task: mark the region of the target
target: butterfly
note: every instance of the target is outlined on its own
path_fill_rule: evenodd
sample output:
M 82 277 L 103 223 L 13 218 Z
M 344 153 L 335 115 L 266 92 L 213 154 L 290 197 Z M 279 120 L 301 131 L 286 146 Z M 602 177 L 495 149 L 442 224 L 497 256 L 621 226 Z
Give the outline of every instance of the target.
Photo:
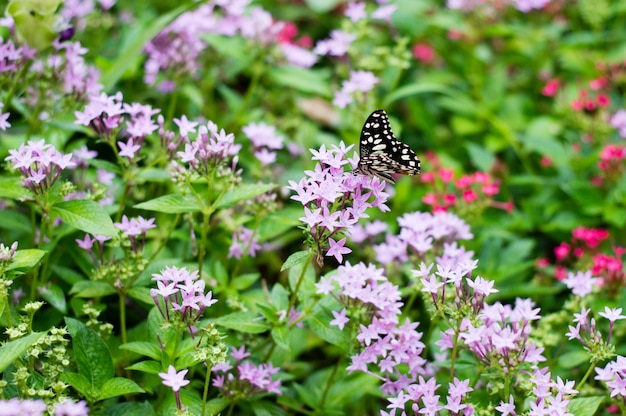
M 420 160 L 408 145 L 397 140 L 392 132 L 387 114 L 384 110 L 376 110 L 367 118 L 361 132 L 360 141 L 360 160 L 354 173 L 377 177 L 391 184 L 396 182 L 391 174 L 414 175 L 420 174 Z

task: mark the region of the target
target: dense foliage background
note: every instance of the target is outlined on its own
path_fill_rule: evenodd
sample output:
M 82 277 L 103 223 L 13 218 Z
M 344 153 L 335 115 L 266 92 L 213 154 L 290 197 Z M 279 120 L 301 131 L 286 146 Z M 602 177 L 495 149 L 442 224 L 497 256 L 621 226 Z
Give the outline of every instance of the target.
M 0 319 L 5 330 L 0 348 L 0 414 L 272 414 L 593 415 L 626 414 L 623 355 L 626 215 L 626 109 L 626 3 L 603 0 L 414 0 L 346 2 L 338 0 L 280 1 L 223 0 L 176 2 L 169 1 L 11 0 L 0 24 L 0 243 Z M 421 159 L 421 176 L 397 176 L 395 185 L 352 173 L 358 162 L 360 132 L 370 112 L 385 109 L 396 137 L 410 146 Z

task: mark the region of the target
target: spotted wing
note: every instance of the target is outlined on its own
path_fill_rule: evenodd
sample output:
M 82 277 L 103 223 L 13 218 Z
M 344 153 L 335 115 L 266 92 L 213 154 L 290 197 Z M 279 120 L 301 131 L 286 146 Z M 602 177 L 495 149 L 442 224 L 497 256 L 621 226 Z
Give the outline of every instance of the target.
M 384 110 L 376 110 L 368 117 L 362 129 L 360 140 L 360 159 L 359 164 L 355 172 L 367 175 L 374 176 L 391 183 L 396 183 L 393 174 L 416 175 L 420 173 L 420 161 L 410 147 L 396 139 L 391 129 L 389 120 Z

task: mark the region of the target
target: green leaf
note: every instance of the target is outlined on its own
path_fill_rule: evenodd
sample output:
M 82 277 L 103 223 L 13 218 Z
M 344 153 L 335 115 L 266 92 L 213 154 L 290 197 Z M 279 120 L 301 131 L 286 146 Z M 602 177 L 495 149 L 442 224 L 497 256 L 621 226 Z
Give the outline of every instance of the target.
M 475 143 L 467 142 L 465 145 L 468 151 L 470 158 L 475 166 L 480 170 L 485 172 L 490 171 L 492 167 L 495 162 L 495 156 L 490 152 Z
M 137 34 L 129 45 L 117 55 L 117 59 L 99 79 L 100 83 L 104 85 L 104 90 L 109 91 L 118 81 L 127 69 L 131 67 L 137 59 L 141 59 L 143 50 L 146 44 L 151 40 L 164 28 L 181 14 L 199 5 L 193 2 L 179 7 L 161 16 L 154 20 L 149 21 L 148 27 L 141 27 L 135 32 Z
M 157 374 L 163 371 L 160 362 L 155 361 L 151 360 L 144 361 L 138 362 L 130 366 L 125 368 L 131 370 L 140 371 L 151 374 Z
M 164 169 L 151 168 L 147 168 L 142 170 L 137 174 L 136 179 L 141 180 L 148 182 L 169 182 L 172 178 L 170 173 Z
M 283 325 L 272 328 L 271 333 L 273 339 L 279 347 L 287 351 L 290 351 L 289 338 L 290 332 L 286 325 Z
M 297 265 L 305 263 L 311 261 L 312 253 L 307 250 L 303 250 L 305 251 L 300 251 L 293 253 L 289 256 L 285 262 L 281 267 L 281 272 L 285 270 L 289 269 Z
M 593 396 L 587 397 L 575 398 L 571 400 L 568 406 L 567 410 L 575 416 L 582 416 L 595 415 L 598 409 L 605 399 L 603 396 Z
M 57 285 L 53 284 L 50 284 L 46 286 L 41 288 L 39 292 L 43 299 L 47 301 L 49 304 L 62 313 L 65 314 L 67 313 L 67 304 L 64 291 Z
M 94 390 L 88 379 L 82 374 L 69 372 L 61 373 L 61 380 L 71 386 L 91 402 L 96 400 L 96 395 Z
M 230 403 L 230 401 L 224 398 L 215 398 L 206 402 L 206 410 L 209 415 L 216 415 L 223 411 Z
M 261 321 L 259 315 L 249 312 L 235 312 L 230 314 L 222 316 L 214 320 L 214 323 L 234 330 L 253 334 L 262 333 L 267 331 L 271 328 L 265 321 Z
M 118 231 L 114 226 L 112 220 L 103 207 L 94 201 L 86 200 L 71 200 L 57 203 L 53 206 L 52 211 L 53 215 L 57 215 L 66 223 L 78 229 L 91 234 L 106 236 L 116 236 Z
M 129 379 L 121 377 L 116 377 L 106 381 L 101 387 L 99 397 L 98 395 L 98 400 L 104 400 L 110 398 L 127 394 L 136 393 L 141 393 L 145 392 L 142 388 L 133 381 Z
M 308 8 L 317 13 L 323 14 L 329 12 L 337 6 L 340 2 L 340 0 L 305 0 Z
M 37 265 L 41 259 L 47 252 L 47 251 L 35 249 L 27 249 L 23 250 L 17 250 L 13 259 L 9 264 L 5 270 L 22 269 L 27 269 L 23 271 L 31 269 Z
M 36 332 L 15 340 L 6 343 L 0 347 L 0 374 L 29 348 L 42 337 L 46 334 L 43 332 Z
M 30 233 L 32 230 L 32 226 L 27 216 L 22 213 L 6 209 L 2 209 L 4 210 L 0 210 L 0 229 L 4 229 L 8 230 L 17 231 L 25 233 Z M 2 189 L 2 184 L 0 182 L 0 193 Z
M 269 70 L 267 74 L 270 80 L 281 87 L 291 88 L 297 91 L 308 93 L 315 93 L 316 95 L 328 98 L 332 97 L 332 91 L 329 80 L 329 73 L 326 71 L 315 70 L 286 65 L 274 67 Z
M 161 351 L 158 344 L 142 341 L 135 342 L 131 342 L 121 345 L 119 348 L 137 353 L 141 355 L 147 356 L 156 360 L 161 360 Z
M 337 327 L 329 324 L 331 317 L 326 317 L 322 320 L 316 315 L 312 315 L 305 319 L 312 331 L 322 339 L 345 350 L 347 350 L 349 344 L 347 338 L 347 333 L 341 330 Z
M 143 402 L 131 402 L 114 404 L 106 409 L 106 416 L 157 416 L 152 405 L 148 400 Z M 209 413 L 212 414 L 218 414 L 216 413 Z
M 150 289 L 145 287 L 133 287 L 128 291 L 128 295 L 134 299 L 144 303 L 148 305 L 154 305 L 154 300 L 150 294 Z
M 249 273 L 247 274 L 243 274 L 238 276 L 233 280 L 232 285 L 235 289 L 239 291 L 247 289 L 249 287 L 257 281 L 258 281 L 260 277 L 260 273 Z
M 169 194 L 135 205 L 134 208 L 165 213 L 172 214 L 194 212 L 198 212 L 202 210 L 202 208 L 198 201 L 190 196 L 184 196 L 180 194 Z
M 78 297 L 83 298 L 97 298 L 107 296 L 115 293 L 115 289 L 109 284 L 105 282 L 100 281 L 82 280 L 73 285 L 71 291 L 70 289 L 70 294 L 74 294 Z
M 77 366 L 79 373 L 86 377 L 93 389 L 99 389 L 109 380 L 114 377 L 115 373 L 112 358 L 107 345 L 95 331 L 87 327 L 81 322 L 72 318 L 66 317 L 65 321 L 72 339 L 73 350 Z
M 217 208 L 227 208 L 232 206 L 241 201 L 250 199 L 267 192 L 278 185 L 272 184 L 243 184 L 238 186 L 224 195 L 217 205 Z

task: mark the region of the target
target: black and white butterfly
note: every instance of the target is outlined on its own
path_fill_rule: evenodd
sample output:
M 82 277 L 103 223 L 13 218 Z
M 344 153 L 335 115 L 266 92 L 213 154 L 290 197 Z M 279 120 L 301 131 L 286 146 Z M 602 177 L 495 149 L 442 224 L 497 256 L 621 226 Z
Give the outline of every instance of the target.
M 388 117 L 384 110 L 375 110 L 367 119 L 362 129 L 360 139 L 360 160 L 354 173 L 377 177 L 390 183 L 396 183 L 392 174 L 415 175 L 420 174 L 420 160 L 407 144 L 403 143 L 396 139 L 391 129 Z

